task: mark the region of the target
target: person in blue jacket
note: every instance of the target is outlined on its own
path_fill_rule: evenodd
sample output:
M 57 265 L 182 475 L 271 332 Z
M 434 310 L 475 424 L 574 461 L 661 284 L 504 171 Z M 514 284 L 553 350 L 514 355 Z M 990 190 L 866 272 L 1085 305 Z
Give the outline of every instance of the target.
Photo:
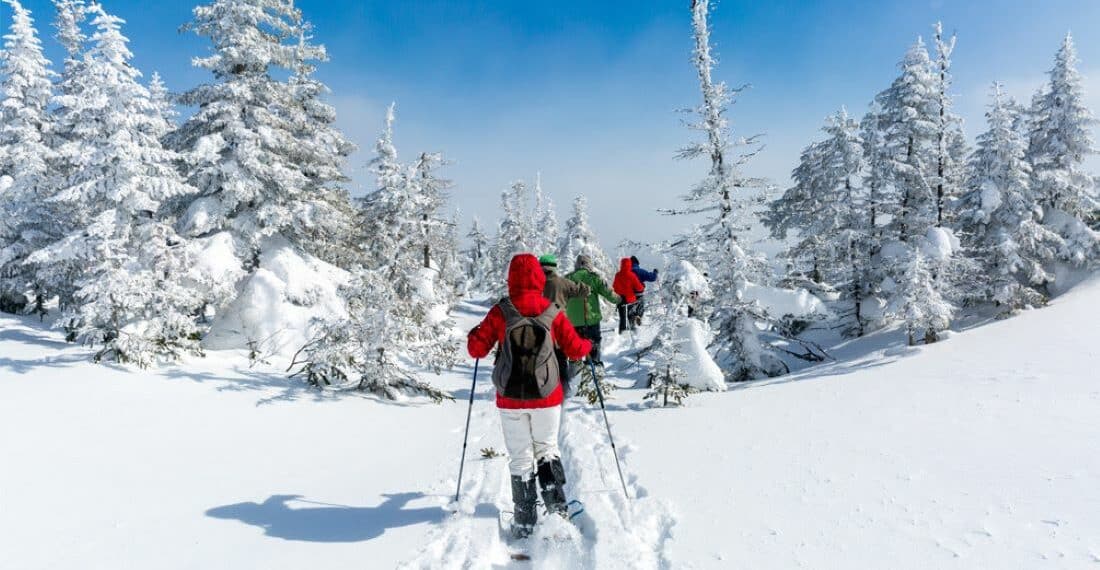
M 644 291 L 644 287 L 646 283 L 655 282 L 658 278 L 658 271 L 656 268 L 652 271 L 648 271 L 641 267 L 637 256 L 631 256 L 632 271 L 636 275 L 643 285 L 643 292 L 637 295 L 637 301 L 632 308 L 632 316 L 635 326 L 640 325 L 645 308 Z

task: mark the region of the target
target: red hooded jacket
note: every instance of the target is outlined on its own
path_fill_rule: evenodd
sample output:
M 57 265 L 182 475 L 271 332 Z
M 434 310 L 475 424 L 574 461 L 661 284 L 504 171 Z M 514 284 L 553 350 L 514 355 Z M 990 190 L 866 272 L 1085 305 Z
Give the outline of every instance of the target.
M 623 301 L 628 304 L 637 302 L 637 295 L 643 293 L 645 289 L 644 285 L 633 271 L 633 265 L 630 258 L 622 258 L 620 264 L 620 270 L 616 275 L 613 282 L 613 289 L 615 293 L 622 297 Z
M 508 278 L 509 298 L 522 315 L 530 317 L 538 316 L 549 307 L 551 302 L 543 296 L 546 277 L 536 257 L 530 254 L 521 254 L 514 257 L 510 264 Z M 504 342 L 506 327 L 504 315 L 499 306 L 494 305 L 483 321 L 468 334 L 468 353 L 475 358 L 483 358 L 489 355 L 496 344 Z M 591 352 L 591 342 L 580 337 L 564 313 L 560 312 L 552 323 L 551 335 L 557 347 L 562 350 L 567 358 L 579 361 Z M 497 407 L 505 409 L 525 409 L 555 407 L 563 402 L 562 388 L 560 384 L 548 397 L 536 400 L 516 400 L 497 394 Z

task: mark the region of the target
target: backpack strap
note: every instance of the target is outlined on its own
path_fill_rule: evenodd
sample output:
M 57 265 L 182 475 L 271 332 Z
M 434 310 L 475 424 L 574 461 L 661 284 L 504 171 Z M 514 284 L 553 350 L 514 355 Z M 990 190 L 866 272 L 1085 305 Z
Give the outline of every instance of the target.
M 562 310 L 555 303 L 551 303 L 546 310 L 543 311 L 535 320 L 544 326 L 547 330 L 552 330 L 552 324 Z
M 497 303 L 502 311 L 505 320 L 506 328 L 507 328 L 518 321 L 526 318 L 518 310 L 510 298 L 506 297 Z

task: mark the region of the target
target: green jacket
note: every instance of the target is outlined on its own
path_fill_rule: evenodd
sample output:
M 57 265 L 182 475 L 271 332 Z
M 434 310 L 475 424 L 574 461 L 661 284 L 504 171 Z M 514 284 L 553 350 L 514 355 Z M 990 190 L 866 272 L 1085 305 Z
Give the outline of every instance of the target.
M 616 304 L 620 301 L 619 296 L 612 292 L 605 281 L 599 275 L 582 268 L 574 271 L 566 276 L 570 280 L 587 285 L 590 292 L 587 297 L 574 298 L 567 300 L 566 313 L 568 318 L 574 326 L 587 326 L 600 324 L 602 320 L 602 314 L 598 300 L 602 296 L 609 303 Z

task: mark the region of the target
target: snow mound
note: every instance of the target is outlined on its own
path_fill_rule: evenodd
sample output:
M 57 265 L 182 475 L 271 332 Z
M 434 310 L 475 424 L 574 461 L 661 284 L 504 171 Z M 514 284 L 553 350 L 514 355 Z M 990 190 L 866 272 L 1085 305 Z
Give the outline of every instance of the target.
M 676 328 L 673 333 L 673 342 L 678 343 L 681 351 L 686 357 L 680 366 L 685 374 L 684 384 L 703 391 L 724 391 L 726 387 L 724 375 L 707 350 L 711 340 L 711 334 L 706 328 L 705 324 L 695 319 L 684 319 Z
M 748 283 L 744 287 L 742 293 L 742 300 L 748 302 L 756 302 L 766 309 L 770 315 L 778 317 L 787 316 L 801 318 L 828 314 L 828 311 L 821 300 L 805 289 L 787 289 Z
M 681 296 L 686 296 L 692 293 L 698 293 L 700 299 L 706 300 L 712 297 L 710 286 L 704 274 L 690 262 L 683 260 L 679 260 L 669 265 L 666 269 L 665 280 L 670 283 L 676 293 Z
M 188 244 L 190 257 L 193 261 L 187 276 L 207 296 L 207 300 L 216 305 L 233 298 L 236 294 L 236 285 L 247 276 L 238 256 L 232 235 L 228 232 L 220 232 L 209 237 L 191 240 Z M 216 310 L 217 306 L 210 308 Z
M 299 252 L 282 237 L 273 237 L 265 240 L 261 247 L 259 268 L 243 283 L 235 300 L 218 315 L 205 342 L 206 347 L 212 349 L 246 349 L 258 351 L 261 358 L 289 361 L 293 354 L 312 338 L 316 319 L 338 319 L 347 316 L 345 304 L 337 290 L 350 279 L 347 272 L 309 255 Z
M 946 228 L 930 227 L 926 233 L 924 242 L 922 244 L 922 251 L 926 257 L 939 261 L 947 261 L 953 254 L 953 252 L 959 249 L 959 241 L 952 231 Z
M 224 207 L 216 197 L 202 197 L 193 201 L 184 214 L 179 225 L 183 233 L 187 235 L 202 235 L 216 229 L 218 222 L 224 218 Z

